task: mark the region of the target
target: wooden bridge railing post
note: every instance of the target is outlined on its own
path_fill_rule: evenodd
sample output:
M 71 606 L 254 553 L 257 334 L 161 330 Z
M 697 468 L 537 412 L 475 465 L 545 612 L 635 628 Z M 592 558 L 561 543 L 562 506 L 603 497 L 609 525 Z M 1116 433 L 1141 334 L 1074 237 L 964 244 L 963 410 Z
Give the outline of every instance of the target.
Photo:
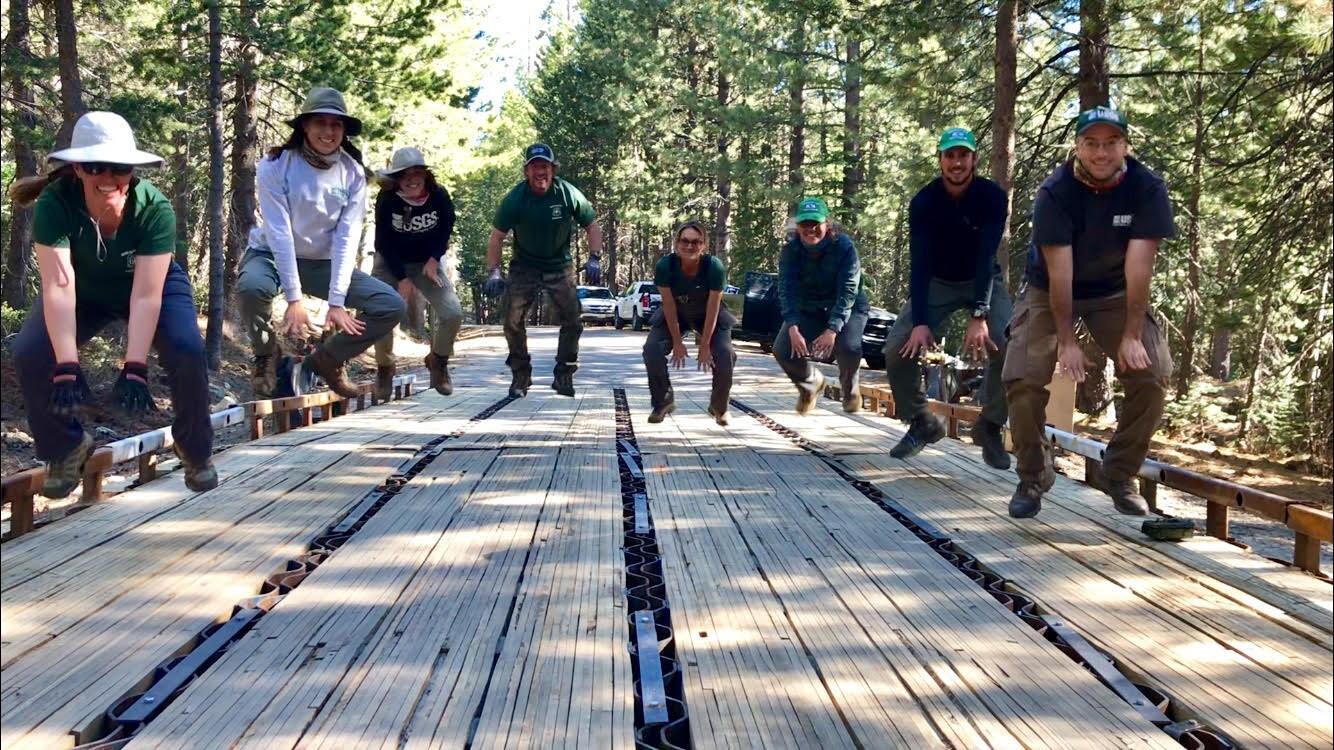
M 1206 533 L 1210 536 L 1224 540 L 1229 539 L 1229 524 L 1230 510 L 1228 506 L 1210 501 L 1206 506 Z
M 158 455 L 154 452 L 141 455 L 137 458 L 138 472 L 138 483 L 143 484 L 152 481 L 157 478 Z

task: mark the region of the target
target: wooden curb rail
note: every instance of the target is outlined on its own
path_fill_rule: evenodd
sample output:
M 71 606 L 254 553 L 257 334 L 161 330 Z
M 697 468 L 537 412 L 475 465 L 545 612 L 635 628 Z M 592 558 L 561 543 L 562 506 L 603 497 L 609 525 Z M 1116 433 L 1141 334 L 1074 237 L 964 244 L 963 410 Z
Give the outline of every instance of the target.
M 1156 510 L 1156 489 L 1160 484 L 1206 500 L 1206 534 L 1229 541 L 1229 516 L 1231 508 L 1239 508 L 1281 523 L 1294 533 L 1293 566 L 1320 575 L 1320 543 L 1334 543 L 1334 514 L 1307 503 L 1202 474 L 1147 458 L 1139 470 L 1141 492 Z M 1056 445 L 1085 459 L 1085 482 L 1100 487 L 1102 480 L 1101 464 L 1107 445 L 1103 443 L 1048 426 L 1045 433 Z M 944 419 L 949 437 L 958 438 L 960 424 L 975 422 L 980 417 L 981 408 L 929 400 L 928 409 Z M 879 415 L 894 416 L 894 399 L 888 387 L 866 384 L 858 386 L 865 405 Z M 835 393 L 839 386 L 835 383 L 826 387 Z
M 241 424 L 249 424 L 249 440 L 257 439 L 265 434 L 265 417 L 273 417 L 277 432 L 282 433 L 291 430 L 291 419 L 284 416 L 292 412 L 299 412 L 301 427 L 314 424 L 314 409 L 326 407 L 324 420 L 348 413 L 351 400 L 356 400 L 358 412 L 365 408 L 368 396 L 373 406 L 378 402 L 370 383 L 359 384 L 361 393 L 353 399 L 344 398 L 329 390 L 302 396 L 252 401 L 220 410 L 210 415 L 214 430 Z M 158 452 L 169 448 L 175 443 L 168 426 L 110 443 L 95 449 L 85 464 L 79 506 L 104 500 L 103 482 L 106 474 L 114 465 L 134 460 L 138 462 L 138 485 L 156 479 Z M 42 466 L 15 473 L 0 480 L 0 505 L 8 504 L 11 508 L 9 540 L 30 532 L 35 527 L 34 498 L 39 492 L 46 475 L 46 468 Z M 394 378 L 392 400 L 411 397 L 417 376 L 409 374 Z

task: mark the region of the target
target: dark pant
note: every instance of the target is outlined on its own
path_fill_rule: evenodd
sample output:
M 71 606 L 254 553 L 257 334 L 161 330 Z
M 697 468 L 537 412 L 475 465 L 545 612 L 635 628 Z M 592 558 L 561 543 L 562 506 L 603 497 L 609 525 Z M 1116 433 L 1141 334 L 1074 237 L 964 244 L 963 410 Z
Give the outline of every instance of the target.
M 834 356 L 839 369 L 841 394 L 852 394 L 857 392 L 859 371 L 862 358 L 861 344 L 870 309 L 863 303 L 855 306 L 834 342 Z M 813 368 L 807 359 L 793 357 L 789 331 L 791 324 L 783 323 L 773 344 L 773 354 L 780 366 L 798 388 L 807 389 L 813 385 Z M 828 312 L 823 310 L 799 311 L 798 329 L 807 342 L 809 350 L 813 340 L 828 329 Z
M 554 373 L 575 372 L 578 368 L 579 339 L 582 332 L 581 311 L 576 290 L 576 277 L 572 266 L 556 271 L 544 271 L 517 263 L 510 263 L 506 292 L 501 306 L 504 311 L 503 329 L 509 349 L 507 364 L 515 373 L 531 374 L 531 357 L 528 351 L 526 331 L 526 316 L 543 289 L 547 291 L 553 304 L 560 327 Z
M 321 346 L 335 361 L 342 363 L 362 353 L 378 340 L 391 332 L 405 314 L 405 303 L 393 287 L 359 270 L 353 269 L 344 306 L 357 310 L 359 320 L 364 323 L 363 333 L 356 335 L 339 332 L 326 339 Z M 270 251 L 250 248 L 244 256 L 237 282 L 237 291 L 254 353 L 260 355 L 277 353 L 279 346 L 274 334 L 272 319 L 272 301 L 281 288 L 275 261 Z M 304 294 L 327 299 L 331 273 L 331 261 L 297 258 L 297 267 Z
M 887 375 L 893 393 L 896 415 L 907 422 L 927 413 L 927 399 L 923 388 L 922 368 L 917 358 L 905 359 L 898 353 L 909 337 L 913 326 L 913 313 L 910 301 L 905 303 L 885 341 L 884 350 Z M 1012 314 L 1012 303 L 1002 279 L 998 276 L 993 280 L 990 311 L 987 322 L 989 336 L 999 350 L 990 354 L 987 368 L 978 399 L 982 405 L 982 419 L 1003 426 L 1008 416 L 1002 373 L 1006 350 L 1006 330 Z M 950 315 L 961 309 L 970 310 L 973 303 L 973 281 L 949 282 L 932 278 L 928 292 L 927 307 L 924 318 L 934 337 L 939 340 L 941 328 Z
M 668 360 L 672 347 L 672 337 L 661 308 L 652 315 L 650 329 L 643 347 L 643 355 L 653 407 L 657 408 L 671 402 L 674 398 L 669 375 Z M 709 345 L 713 358 L 712 383 L 710 405 L 716 412 L 727 411 L 736 356 L 731 343 L 731 330 L 735 324 L 735 319 L 726 308 L 720 308 L 718 320 Z M 704 320 L 690 322 L 683 316 L 678 316 L 678 322 L 682 335 L 691 330 L 702 331 Z
M 1044 465 L 1044 429 L 1049 384 L 1058 358 L 1055 322 L 1047 291 L 1030 287 L 1022 292 L 1010 325 L 1010 342 L 1002 373 L 1008 396 L 1010 426 L 1017 461 L 1016 472 L 1022 481 L 1037 482 Z M 1167 384 L 1173 368 L 1167 344 L 1151 314 L 1143 323 L 1141 341 L 1151 362 L 1148 368 L 1127 371 L 1117 368 L 1116 375 L 1126 393 L 1117 426 L 1104 455 L 1104 470 L 1108 479 L 1128 479 L 1138 473 L 1163 412 Z M 1073 301 L 1073 317 L 1083 320 L 1095 343 L 1114 360 L 1125 326 L 1127 312 L 1124 292 L 1113 296 Z
M 191 286 L 185 272 L 172 262 L 164 283 L 161 306 L 153 345 L 168 376 L 175 417 L 172 427 L 173 438 L 183 454 L 192 461 L 202 462 L 212 454 L 213 431 L 209 411 L 210 398 L 203 342 L 198 330 Z M 56 361 L 44 318 L 42 302 L 40 297 L 29 312 L 13 346 L 12 359 L 20 381 L 30 429 L 34 438 L 37 457 L 45 462 L 60 459 L 76 447 L 82 438 L 83 428 L 76 418 L 54 417 L 49 408 L 52 374 Z M 76 341 L 81 346 L 110 322 L 128 319 L 128 309 L 116 310 L 80 301 L 76 305 Z

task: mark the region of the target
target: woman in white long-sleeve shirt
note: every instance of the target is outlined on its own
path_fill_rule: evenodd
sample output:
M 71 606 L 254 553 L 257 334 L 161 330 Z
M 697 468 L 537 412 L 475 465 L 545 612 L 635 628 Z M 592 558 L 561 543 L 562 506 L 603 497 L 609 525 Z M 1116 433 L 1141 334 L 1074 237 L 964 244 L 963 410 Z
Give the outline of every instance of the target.
M 279 348 L 272 324 L 271 303 L 281 288 L 287 303 L 282 329 L 289 335 L 303 338 L 310 329 L 301 295 L 309 294 L 329 301 L 326 323 L 337 331 L 305 359 L 305 367 L 324 379 L 334 391 L 349 398 L 359 392 L 343 373 L 343 365 L 393 329 L 403 314 L 405 304 L 395 289 L 354 267 L 366 205 L 366 177 L 360 153 L 347 137 L 359 134 L 362 122 L 347 113 L 341 92 L 316 86 L 307 97 L 301 112 L 289 122 L 294 131 L 285 144 L 270 150 L 255 170 L 259 213 L 236 284 L 255 356 L 251 383 L 257 397 L 274 395 Z M 347 308 L 357 309 L 357 318 Z

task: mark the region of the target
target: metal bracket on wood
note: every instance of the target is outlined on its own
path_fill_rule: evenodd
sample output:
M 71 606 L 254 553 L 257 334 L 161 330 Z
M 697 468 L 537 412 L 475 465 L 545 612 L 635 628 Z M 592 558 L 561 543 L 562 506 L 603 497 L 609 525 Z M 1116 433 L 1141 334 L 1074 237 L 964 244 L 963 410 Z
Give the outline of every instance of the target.
M 642 610 L 632 615 L 636 630 L 636 656 L 639 668 L 643 719 L 645 724 L 655 724 L 666 723 L 669 719 L 666 703 L 666 694 L 659 652 L 656 626 L 652 612 L 647 610 Z

